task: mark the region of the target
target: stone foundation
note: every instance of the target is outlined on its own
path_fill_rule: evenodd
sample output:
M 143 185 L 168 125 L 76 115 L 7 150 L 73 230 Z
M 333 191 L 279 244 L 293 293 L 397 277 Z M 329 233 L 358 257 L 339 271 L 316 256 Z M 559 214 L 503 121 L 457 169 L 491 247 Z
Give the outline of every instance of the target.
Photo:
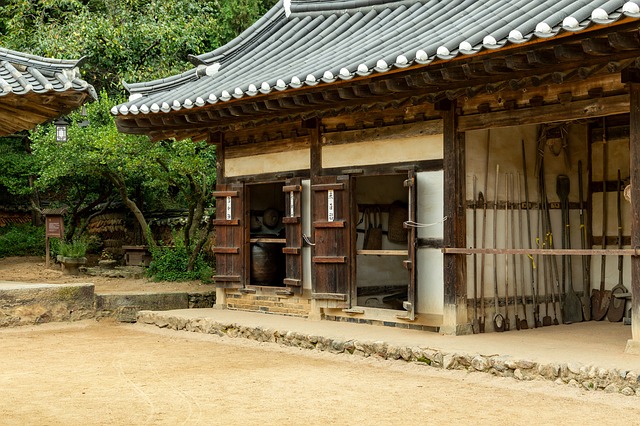
M 226 292 L 226 309 L 270 313 L 293 316 L 308 317 L 311 309 L 310 299 L 299 295 L 286 296 L 274 294 L 275 292 L 267 294 L 257 293 L 245 293 L 227 289 Z
M 453 353 L 431 348 L 395 346 L 382 341 L 367 341 L 345 340 L 269 328 L 244 326 L 233 323 L 221 323 L 211 319 L 203 318 L 188 319 L 149 311 L 142 311 L 138 313 L 138 322 L 165 328 L 205 333 L 234 338 L 244 338 L 261 342 L 270 342 L 288 346 L 366 357 L 378 357 L 384 359 L 417 363 L 436 368 L 452 370 L 465 370 L 471 372 L 482 372 L 501 377 L 508 377 L 523 381 L 536 380 L 547 380 L 592 391 L 598 390 L 630 396 L 640 396 L 639 372 L 614 369 L 609 369 L 575 363 L 547 364 L 497 355 L 485 355 L 469 353 Z

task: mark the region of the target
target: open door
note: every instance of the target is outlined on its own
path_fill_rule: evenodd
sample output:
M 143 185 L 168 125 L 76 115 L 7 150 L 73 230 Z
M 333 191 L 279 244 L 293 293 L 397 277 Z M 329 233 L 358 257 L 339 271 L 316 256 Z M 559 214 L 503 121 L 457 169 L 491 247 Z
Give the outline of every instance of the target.
M 417 228 L 413 225 L 416 223 L 417 183 L 414 170 L 409 170 L 407 179 L 403 184 L 408 190 L 408 221 L 405 225 L 408 229 L 407 247 L 408 251 L 408 258 L 403 263 L 404 267 L 409 271 L 409 279 L 407 297 L 407 301 L 403 301 L 403 308 L 407 311 L 406 314 L 398 315 L 399 319 L 414 321 L 416 317 L 415 309 L 416 305 L 416 261 L 417 239 Z
M 285 193 L 285 213 L 282 220 L 285 226 L 286 236 L 286 246 L 282 250 L 286 257 L 285 264 L 285 276 L 283 283 L 292 290 L 300 291 L 302 287 L 303 272 L 302 251 L 303 240 L 302 233 L 302 184 L 300 178 L 294 178 L 286 181 L 282 191 Z
M 224 287 L 242 287 L 244 279 L 244 261 L 243 252 L 245 236 L 243 219 L 243 206 L 244 184 L 218 184 L 214 193 L 216 200 L 216 217 L 214 221 L 216 232 L 216 246 L 213 250 L 216 260 L 216 273 L 213 278 L 217 285 Z
M 312 186 L 313 224 L 315 245 L 312 258 L 314 275 L 312 298 L 336 301 L 331 307 L 342 308 L 349 308 L 350 261 L 351 241 L 350 223 L 351 213 L 349 183 L 349 176 L 319 176 L 314 178 L 314 182 Z

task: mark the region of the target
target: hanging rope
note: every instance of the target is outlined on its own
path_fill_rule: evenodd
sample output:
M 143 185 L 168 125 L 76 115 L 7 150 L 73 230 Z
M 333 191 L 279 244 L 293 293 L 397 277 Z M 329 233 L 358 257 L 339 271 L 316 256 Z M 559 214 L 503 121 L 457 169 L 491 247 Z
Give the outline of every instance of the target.
M 427 224 L 420 223 L 412 221 L 407 221 L 403 222 L 405 226 L 415 228 L 425 228 L 438 225 L 444 223 L 448 218 L 448 216 L 444 216 L 442 220 L 433 223 Z

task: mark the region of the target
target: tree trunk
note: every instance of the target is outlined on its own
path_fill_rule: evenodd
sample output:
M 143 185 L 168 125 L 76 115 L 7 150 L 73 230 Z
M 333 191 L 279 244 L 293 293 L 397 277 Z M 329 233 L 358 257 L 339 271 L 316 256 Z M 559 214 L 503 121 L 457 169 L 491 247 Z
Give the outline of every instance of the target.
M 121 198 L 124 203 L 134 215 L 140 226 L 142 231 L 146 238 L 147 244 L 151 247 L 155 247 L 156 245 L 152 235 L 150 235 L 150 230 L 147 222 L 142 212 L 134 201 L 129 198 L 126 185 L 123 179 L 114 174 L 108 173 L 107 178 L 113 183 L 121 197 Z

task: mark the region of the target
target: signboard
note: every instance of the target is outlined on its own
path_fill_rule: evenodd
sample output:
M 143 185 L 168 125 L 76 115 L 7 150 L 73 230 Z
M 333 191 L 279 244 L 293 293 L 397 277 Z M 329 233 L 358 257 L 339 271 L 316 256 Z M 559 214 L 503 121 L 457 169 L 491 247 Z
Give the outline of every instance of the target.
M 63 217 L 61 216 L 51 216 L 53 217 L 46 216 L 46 237 L 63 238 L 64 234 L 64 230 Z
M 330 189 L 329 191 L 328 189 L 328 198 L 327 202 L 328 210 L 328 222 L 333 222 L 335 219 L 335 205 L 334 190 Z

